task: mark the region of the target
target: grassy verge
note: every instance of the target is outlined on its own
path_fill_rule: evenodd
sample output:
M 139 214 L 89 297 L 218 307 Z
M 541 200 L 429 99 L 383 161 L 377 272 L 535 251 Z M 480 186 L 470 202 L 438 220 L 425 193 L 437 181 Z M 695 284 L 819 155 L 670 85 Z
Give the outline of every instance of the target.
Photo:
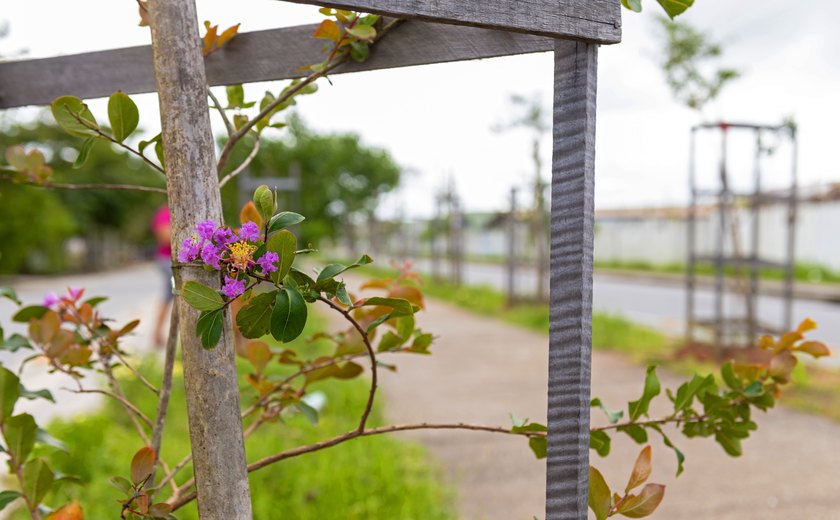
M 686 266 L 680 263 L 658 264 L 641 261 L 596 261 L 594 265 L 595 269 L 613 269 L 627 271 L 674 274 L 685 274 Z M 803 282 L 840 284 L 840 274 L 821 265 L 805 263 L 797 263 L 794 267 L 794 280 Z M 784 272 L 779 269 L 761 269 L 758 277 L 768 280 L 784 280 Z M 714 264 L 702 263 L 695 266 L 695 271 L 698 275 L 713 276 L 715 272 Z M 732 275 L 736 273 L 734 268 L 727 268 L 727 274 Z
M 251 474 L 252 500 L 256 519 L 284 518 L 305 519 L 392 519 L 419 520 L 456 518 L 452 491 L 443 484 L 438 468 L 418 444 L 383 436 L 354 440 L 330 449 L 287 460 Z M 60 495 L 79 498 L 85 508 L 86 518 L 101 519 L 119 517 L 118 492 L 107 483 L 110 476 L 117 475 L 127 476 L 130 459 L 141 444 L 120 407 L 109 401 L 100 411 L 82 417 L 54 422 L 49 431 L 68 446 L 71 456 L 53 454 L 54 464 L 59 471 L 80 476 L 84 486 L 65 486 Z M 349 381 L 330 380 L 312 385 L 312 390 L 323 391 L 327 399 L 318 424 L 313 426 L 300 416 L 291 417 L 284 422 L 265 425 L 246 442 L 247 460 L 252 461 L 283 450 L 312 443 L 350 430 L 356 426 L 368 393 L 367 380 L 358 379 Z M 182 375 L 178 364 L 162 453 L 163 459 L 173 465 L 190 451 Z M 157 400 L 150 392 L 126 376 L 124 383 L 129 398 L 151 418 Z M 324 344 L 297 342 L 289 345 L 305 357 L 316 356 L 328 347 Z M 177 512 L 180 520 L 198 519 L 193 503 Z M 325 319 L 313 315 L 304 336 L 310 335 L 324 325 Z M 371 415 L 371 426 L 384 424 L 380 400 Z M 243 382 L 243 404 L 249 404 L 253 390 Z M 192 473 L 188 468 L 181 473 L 181 483 Z M 275 364 L 270 370 L 280 374 L 284 368 Z M 248 374 L 248 368 L 240 363 L 240 375 Z M 160 373 L 152 370 L 153 380 L 160 380 Z
M 675 342 L 656 330 L 633 322 L 619 315 L 593 312 L 592 335 L 593 348 L 620 352 L 636 362 L 643 364 L 655 363 L 681 374 L 708 373 L 717 370 L 713 365 L 688 359 L 675 360 L 672 356 L 676 349 Z M 549 313 L 547 304 L 523 304 L 507 308 L 505 295 L 497 290 L 484 286 L 467 286 L 457 287 L 445 281 L 436 282 L 424 278 L 424 293 L 478 313 L 546 334 L 549 328 Z M 840 372 L 812 366 L 807 367 L 800 363 L 795 371 L 792 383 L 782 396 L 782 402 L 792 408 L 825 416 L 840 422 Z M 389 277 L 395 275 L 395 270 L 365 266 L 362 272 L 373 277 Z

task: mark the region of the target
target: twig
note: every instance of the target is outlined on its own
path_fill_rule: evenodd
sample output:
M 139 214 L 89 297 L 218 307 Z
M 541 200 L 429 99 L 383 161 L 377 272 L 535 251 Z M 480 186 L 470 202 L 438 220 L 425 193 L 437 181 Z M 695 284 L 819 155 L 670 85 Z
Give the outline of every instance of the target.
M 40 183 L 32 181 L 11 181 L 11 179 L 0 177 L 0 180 L 5 180 L 12 182 L 39 187 L 75 190 L 97 190 L 101 189 L 106 190 L 138 191 L 145 192 L 158 193 L 166 195 L 168 191 L 164 188 L 126 184 L 111 184 L 89 183 L 54 183 L 50 182 L 44 183 Z
M 208 95 L 213 102 L 224 123 L 228 136 L 232 136 L 235 132 L 235 128 L 232 124 L 220 102 L 216 96 L 213 93 L 210 87 L 208 85 L 207 90 Z
M 461 423 L 436 424 L 432 423 L 416 423 L 418 424 L 396 425 L 368 429 L 361 432 L 354 430 L 325 441 L 285 451 L 256 461 L 248 465 L 248 472 L 255 471 L 279 461 L 328 448 L 356 438 L 403 431 L 434 429 L 448 429 L 478 431 L 539 438 L 547 436 L 545 432 L 515 432 L 505 428 L 499 427 Z M 173 512 L 196 498 L 196 493 L 192 493 L 168 502 L 172 507 Z M 182 492 L 194 485 L 194 480 L 192 479 L 179 488 Z
M 113 349 L 113 352 L 123 365 L 130 370 L 135 377 L 145 386 L 157 396 L 160 396 L 160 391 L 127 361 L 117 349 Z
M 684 415 L 675 415 L 659 419 L 643 421 L 629 421 L 621 423 L 616 423 L 598 427 L 591 427 L 589 432 L 604 431 L 611 430 L 629 426 L 638 426 L 642 427 L 672 423 L 689 423 L 702 422 L 708 418 L 704 415 L 691 416 L 687 417 Z
M 154 495 L 158 493 L 167 483 L 173 482 L 173 498 L 179 495 L 179 488 L 174 485 L 173 479 L 192 459 L 192 454 L 187 454 L 170 472 L 169 470 L 165 476 L 151 494 Z
M 219 184 L 219 188 L 223 187 L 246 169 L 258 154 L 260 147 L 260 138 L 258 134 L 255 138 L 255 143 L 250 153 L 240 165 L 235 169 L 222 178 Z
M 169 332 L 166 345 L 163 378 L 159 395 L 159 399 L 155 423 L 152 432 L 152 448 L 160 461 L 159 455 L 161 451 L 162 437 L 168 409 L 172 386 L 173 371 L 177 348 L 179 322 L 178 305 L 173 303 L 170 318 Z M 146 485 L 147 489 L 154 487 L 155 473 L 154 470 Z
M 319 296 L 318 300 L 323 302 L 344 316 L 346 320 L 350 322 L 359 333 L 362 339 L 368 354 L 371 364 L 371 383 L 368 398 L 362 415 L 357 430 L 360 433 L 365 430 L 366 424 L 372 409 L 378 382 L 376 355 L 367 333 L 348 311 L 342 308 L 323 296 Z
M 223 170 L 229 156 L 237 142 L 243 138 L 250 130 L 254 126 L 261 120 L 271 114 L 276 107 L 287 101 L 305 87 L 322 77 L 326 76 L 335 69 L 349 60 L 349 55 L 345 54 L 330 63 L 320 71 L 309 75 L 269 104 L 263 109 L 253 118 L 248 121 L 228 139 L 219 157 L 217 168 L 219 171 Z M 373 43 L 380 41 L 390 30 L 398 25 L 403 20 L 397 19 L 384 26 Z
M 80 394 L 101 394 L 116 400 L 121 403 L 124 408 L 128 411 L 130 416 L 134 417 L 135 416 L 144 422 L 150 428 L 153 426 L 151 420 L 141 411 L 123 396 L 115 392 L 109 392 L 105 390 L 97 389 L 79 389 L 75 390 L 67 388 L 64 388 L 64 390 Z M 148 443 L 148 439 L 143 432 L 144 442 Z

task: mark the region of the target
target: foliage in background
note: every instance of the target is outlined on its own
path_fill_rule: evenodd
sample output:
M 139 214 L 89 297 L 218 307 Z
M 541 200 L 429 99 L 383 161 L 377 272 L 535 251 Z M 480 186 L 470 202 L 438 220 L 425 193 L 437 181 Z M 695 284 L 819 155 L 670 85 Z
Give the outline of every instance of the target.
M 260 154 L 255 157 L 249 168 L 250 174 L 256 178 L 267 176 L 288 177 L 294 169 L 299 169 L 301 182 L 300 193 L 280 194 L 281 209 L 297 211 L 306 207 L 308 222 L 300 237 L 302 243 L 318 246 L 326 239 L 333 240 L 346 231 L 344 222 L 357 222 L 373 213 L 382 195 L 395 189 L 400 184 L 401 170 L 387 151 L 364 145 L 358 135 L 351 133 L 319 135 L 308 128 L 301 119 L 292 116 L 288 123 L 288 137 L 284 139 L 263 138 Z M 223 204 L 229 221 L 237 214 L 240 203 L 238 191 L 233 185 L 223 190 Z M 248 146 L 242 145 L 235 150 L 234 163 L 239 163 L 247 153 Z

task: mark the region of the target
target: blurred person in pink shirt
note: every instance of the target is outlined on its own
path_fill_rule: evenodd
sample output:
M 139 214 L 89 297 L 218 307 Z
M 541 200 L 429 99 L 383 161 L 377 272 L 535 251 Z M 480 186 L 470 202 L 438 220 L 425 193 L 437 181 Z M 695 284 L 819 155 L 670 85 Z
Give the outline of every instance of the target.
M 151 229 L 156 240 L 155 261 L 164 280 L 162 299 L 159 306 L 153 336 L 153 345 L 159 348 L 164 346 L 165 339 L 164 328 L 169 310 L 173 300 L 172 281 L 172 258 L 170 224 L 170 213 L 167 206 L 162 206 L 156 212 L 151 221 Z

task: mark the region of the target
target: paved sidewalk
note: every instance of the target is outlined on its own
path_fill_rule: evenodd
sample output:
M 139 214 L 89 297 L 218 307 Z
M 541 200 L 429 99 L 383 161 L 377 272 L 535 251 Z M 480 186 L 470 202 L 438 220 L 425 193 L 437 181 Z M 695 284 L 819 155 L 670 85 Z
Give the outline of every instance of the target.
M 840 424 L 781 408 L 756 418 L 760 428 L 744 445 L 745 455 L 738 459 L 729 458 L 714 442 L 707 439 L 686 440 L 673 437 L 687 457 L 685 474 L 675 480 L 676 461 L 673 452 L 654 440 L 654 472 L 651 481 L 667 484 L 665 501 L 653 518 L 743 520 L 840 519 L 837 496 L 840 486 Z M 420 327 L 437 335 L 432 356 L 402 356 L 396 359 L 398 372 L 381 371 L 382 388 L 390 419 L 395 423 L 425 421 L 460 421 L 509 426 L 509 413 L 544 422 L 547 384 L 547 337 L 476 315 L 433 299 L 417 319 Z M 453 431 L 403 433 L 421 442 L 442 462 L 446 475 L 457 489 L 462 520 L 513 520 L 543 518 L 545 462 L 535 460 L 523 439 L 493 434 Z M 615 409 L 640 396 L 645 370 L 615 354 L 596 351 L 593 360 L 593 393 Z M 612 455 L 606 461 L 593 454 L 592 463 L 601 469 L 612 488 L 623 488 L 640 447 L 622 435 L 614 440 Z M 668 373 L 660 373 L 664 385 L 675 388 L 682 380 Z M 593 422 L 604 422 L 601 416 L 593 410 Z

